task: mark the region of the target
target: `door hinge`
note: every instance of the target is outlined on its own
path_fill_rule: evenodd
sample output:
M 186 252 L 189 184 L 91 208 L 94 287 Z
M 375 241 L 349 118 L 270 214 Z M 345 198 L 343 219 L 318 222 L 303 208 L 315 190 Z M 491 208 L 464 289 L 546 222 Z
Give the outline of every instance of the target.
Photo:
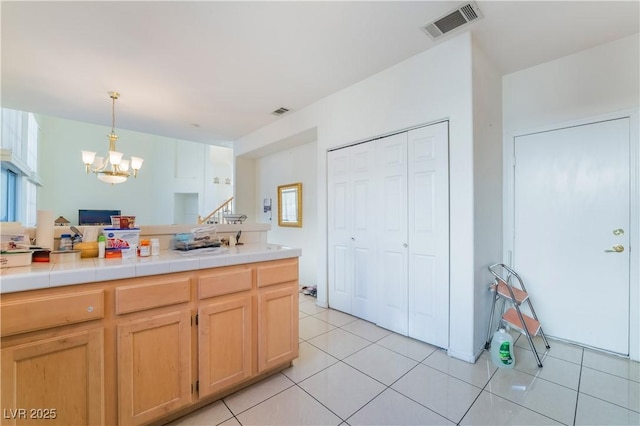
M 196 381 L 196 391 L 200 392 L 199 391 L 199 381 L 200 380 Z
M 191 394 L 195 393 L 194 392 L 194 387 L 192 383 L 191 385 Z
M 195 317 L 195 321 L 196 327 L 199 323 L 199 316 L 197 313 Z

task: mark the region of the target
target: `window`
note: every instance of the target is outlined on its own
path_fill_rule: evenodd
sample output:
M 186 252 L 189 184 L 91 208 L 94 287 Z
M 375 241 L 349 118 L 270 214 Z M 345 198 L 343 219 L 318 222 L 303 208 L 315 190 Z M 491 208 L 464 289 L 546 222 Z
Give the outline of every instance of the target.
M 37 173 L 39 129 L 38 123 L 34 114 L 8 109 L 2 109 L 1 147 L 2 151 L 2 212 L 0 216 L 0 221 L 18 221 L 27 226 L 32 226 L 36 224 L 37 198 L 37 188 L 39 184 L 39 178 Z
M 2 170 L 2 201 L 1 206 L 0 221 L 5 222 L 11 222 L 16 221 L 17 213 L 16 209 L 17 189 L 17 183 L 18 181 L 16 173 L 3 167 Z

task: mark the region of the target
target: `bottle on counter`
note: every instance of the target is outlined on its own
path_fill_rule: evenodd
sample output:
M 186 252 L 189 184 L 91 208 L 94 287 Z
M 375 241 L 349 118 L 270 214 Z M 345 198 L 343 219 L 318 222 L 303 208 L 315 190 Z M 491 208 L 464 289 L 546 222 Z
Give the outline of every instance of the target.
M 151 241 L 151 255 L 154 256 L 158 256 L 160 253 L 160 246 L 159 239 L 155 238 L 153 238 L 149 241 Z
M 73 244 L 72 239 L 70 234 L 62 234 L 60 239 L 59 250 L 60 251 L 71 251 L 73 248 Z
M 105 258 L 106 244 L 106 238 L 103 234 L 98 237 L 98 257 L 102 259 Z
M 149 240 L 142 240 L 140 241 L 139 252 L 139 256 L 142 257 L 147 257 L 151 255 L 151 241 Z

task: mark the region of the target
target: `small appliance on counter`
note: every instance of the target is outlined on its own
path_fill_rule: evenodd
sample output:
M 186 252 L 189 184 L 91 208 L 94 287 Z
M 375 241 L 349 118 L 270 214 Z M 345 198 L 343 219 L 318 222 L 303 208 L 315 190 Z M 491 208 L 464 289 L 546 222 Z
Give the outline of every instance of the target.
M 176 234 L 172 240 L 171 249 L 182 251 L 187 251 L 199 249 L 220 247 L 221 243 L 217 236 L 217 234 L 215 226 L 205 226 L 207 227 L 196 228 L 192 229 L 190 233 L 182 233 Z

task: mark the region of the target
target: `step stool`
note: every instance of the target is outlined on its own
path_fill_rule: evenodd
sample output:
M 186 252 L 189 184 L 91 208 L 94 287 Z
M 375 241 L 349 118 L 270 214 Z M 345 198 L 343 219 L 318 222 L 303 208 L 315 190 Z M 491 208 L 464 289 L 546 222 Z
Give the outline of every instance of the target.
M 543 367 L 540 357 L 534 345 L 533 337 L 540 335 L 547 349 L 551 349 L 543 331 L 521 277 L 512 269 L 501 263 L 497 263 L 488 267 L 488 269 L 494 277 L 493 283 L 489 286 L 489 290 L 494 294 L 491 310 L 487 341 L 486 340 L 485 349 L 489 349 L 493 333 L 493 321 L 496 305 L 498 300 L 502 301 L 502 311 L 501 322 L 518 331 L 526 336 L 537 363 L 538 367 Z M 527 315 L 521 312 L 521 306 L 524 302 L 527 304 L 532 316 Z M 505 313 L 506 302 L 510 302 L 511 306 Z M 517 281 L 519 288 L 513 285 L 513 280 Z

